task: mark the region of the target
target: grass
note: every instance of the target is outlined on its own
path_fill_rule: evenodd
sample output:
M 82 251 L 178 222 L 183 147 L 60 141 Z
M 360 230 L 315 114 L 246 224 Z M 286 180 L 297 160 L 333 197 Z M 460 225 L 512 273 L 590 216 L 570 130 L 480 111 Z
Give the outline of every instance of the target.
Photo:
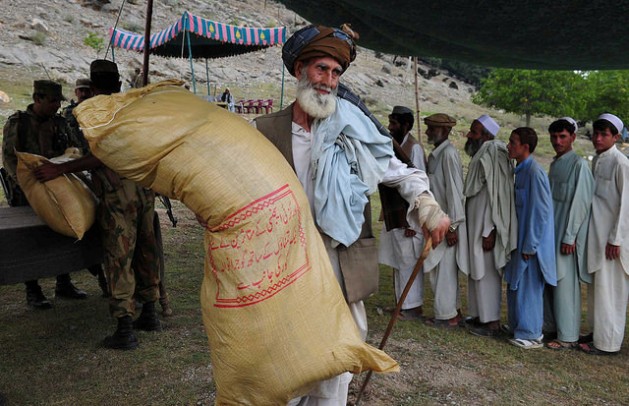
M 26 307 L 23 285 L 0 286 L 0 344 L 4 351 L 0 368 L 0 391 L 15 405 L 121 404 L 130 405 L 212 405 L 216 396 L 207 341 L 201 318 L 199 292 L 203 271 L 203 234 L 192 214 L 178 202 L 173 202 L 180 221 L 177 228 L 170 227 L 163 209 L 159 208 L 165 245 L 166 283 L 176 316 L 165 320 L 166 328 L 162 333 L 139 332 L 140 347 L 137 351 L 121 352 L 101 348 L 98 343 L 115 329 L 115 321 L 108 316 L 107 300 L 100 298 L 96 280 L 86 272 L 73 273 L 73 280 L 90 295 L 86 301 L 54 300 L 55 309 L 48 311 L 34 311 Z M 427 327 L 417 322 L 397 322 L 385 350 L 402 365 L 400 374 L 373 375 L 363 405 L 471 404 L 602 404 L 623 405 L 629 396 L 629 378 L 626 367 L 629 357 L 627 339 L 619 357 L 597 358 L 574 351 L 555 352 L 545 349 L 526 351 L 508 345 L 505 340 L 477 338 L 462 329 L 443 330 Z M 379 345 L 390 316 L 381 310 L 393 304 L 391 268 L 382 266 L 380 292 L 366 301 L 370 331 L 368 341 L 375 346 Z M 54 278 L 40 281 L 46 294 L 53 298 Z M 426 287 L 425 314 L 432 314 L 432 295 Z M 350 399 L 354 396 L 365 376 L 361 376 L 352 383 Z M 465 280 L 461 279 L 463 306 L 465 310 Z M 378 198 L 373 198 L 375 218 L 379 213 Z M 376 230 L 382 226 L 375 222 Z
M 474 337 L 463 329 L 447 330 L 435 329 L 413 321 L 397 322 L 385 349 L 402 366 L 401 374 L 373 375 L 370 385 L 371 398 L 363 404 L 374 405 L 462 404 L 482 405 L 487 404 L 557 404 L 561 405 L 584 404 L 625 404 L 629 391 L 629 374 L 626 366 L 629 359 L 629 328 L 627 326 L 623 348 L 619 356 L 598 358 L 575 351 L 555 351 L 544 349 L 527 351 L 509 345 L 505 339 L 489 339 Z M 368 340 L 373 346 L 378 346 L 391 316 L 381 310 L 393 305 L 392 270 L 381 265 L 380 292 L 366 301 L 370 332 Z M 432 294 L 427 276 L 424 280 L 425 291 L 424 310 L 429 317 L 432 313 Z M 460 276 L 462 307 L 466 308 L 466 279 Z M 375 219 L 379 213 L 379 199 L 372 199 Z M 583 288 L 583 328 L 585 329 L 586 296 Z M 503 294 L 503 321 L 506 320 L 506 300 Z M 355 393 L 359 387 L 355 382 L 351 385 Z M 373 222 L 378 231 L 382 223 Z
M 207 341 L 201 318 L 199 292 L 203 271 L 203 234 L 192 214 L 178 202 L 173 202 L 180 222 L 177 228 L 170 227 L 163 209 L 159 208 L 163 231 L 166 262 L 166 284 L 176 316 L 166 320 L 166 329 L 161 333 L 139 332 L 140 349 L 129 352 L 110 351 L 99 347 L 99 342 L 115 329 L 115 321 L 108 315 L 107 300 L 100 298 L 96 280 L 86 272 L 73 273 L 73 278 L 90 296 L 82 302 L 54 300 L 55 310 L 38 312 L 26 308 L 23 285 L 0 286 L 0 346 L 3 352 L 0 367 L 0 392 L 8 398 L 10 405 L 119 405 L 210 405 L 214 403 L 215 391 Z M 599 359 L 576 351 L 555 352 L 545 349 L 526 351 L 508 345 L 505 340 L 476 338 L 462 330 L 437 330 L 412 321 L 398 322 L 385 350 L 401 364 L 401 373 L 373 376 L 362 405 L 425 405 L 544 404 L 572 405 L 577 404 L 626 404 L 629 394 L 629 343 L 626 337 L 620 356 Z M 389 320 L 389 315 L 381 310 L 393 305 L 392 269 L 382 266 L 380 293 L 366 301 L 370 330 L 368 341 L 377 347 Z M 4 112 L 26 107 L 30 99 L 30 84 L 8 78 L 0 80 L 0 86 L 14 98 L 9 106 L 2 106 Z M 460 123 L 456 129 L 460 136 L 452 137 L 453 142 L 461 151 L 468 123 Z M 46 294 L 53 298 L 54 282 L 54 278 L 40 281 Z M 425 314 L 432 314 L 432 296 L 426 280 Z M 551 161 L 544 137 L 540 142 L 540 160 Z M 352 382 L 350 398 L 354 397 L 364 376 Z M 586 141 L 580 139 L 578 147 L 587 153 L 592 146 Z M 373 217 L 379 216 L 379 200 L 373 197 Z M 465 280 L 461 277 L 462 301 L 465 310 Z M 377 236 L 382 224 L 374 221 Z

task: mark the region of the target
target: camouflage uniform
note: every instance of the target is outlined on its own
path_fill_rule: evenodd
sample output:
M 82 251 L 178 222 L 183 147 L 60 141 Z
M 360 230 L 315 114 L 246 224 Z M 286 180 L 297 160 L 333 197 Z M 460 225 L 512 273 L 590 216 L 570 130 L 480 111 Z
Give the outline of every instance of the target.
M 8 175 L 8 181 L 11 196 L 7 196 L 10 206 L 23 206 L 28 204 L 17 182 L 16 172 L 17 164 L 17 157 L 14 151 L 33 153 L 49 158 L 62 155 L 67 147 L 76 145 L 71 142 L 67 133 L 65 120 L 59 114 L 45 120 L 36 116 L 33 110 L 33 103 L 25 111 L 18 111 L 9 117 L 3 129 L 2 156 L 4 167 Z
M 97 215 L 97 219 L 101 232 L 101 237 L 105 254 L 104 259 L 105 274 L 109 285 L 110 299 L 110 312 L 116 319 L 127 315 L 133 316 L 135 312 L 134 294 L 141 303 L 156 301 L 161 296 L 158 288 L 161 265 L 159 260 L 161 244 L 157 243 L 153 222 L 155 193 L 123 178 L 104 166 L 92 171 L 91 181 L 92 187 L 100 200 Z M 78 104 L 72 103 L 62 111 L 66 118 L 68 135 L 81 150 L 84 155 L 90 152 L 88 144 L 72 111 Z
M 102 233 L 102 240 L 105 253 L 104 265 L 111 294 L 110 311 L 115 318 L 134 315 L 135 311 L 134 292 L 141 303 L 153 302 L 159 299 L 159 277 L 160 271 L 159 248 L 153 224 L 155 195 L 152 191 L 141 187 L 134 182 L 127 179 L 123 179 L 105 166 L 93 171 L 92 179 L 101 200 L 97 217 Z
M 69 105 L 63 109 L 62 114 L 63 117 L 66 121 L 67 126 L 66 129 L 70 142 L 81 150 L 82 155 L 87 155 L 89 152 L 89 145 L 82 132 L 79 125 L 77 120 L 72 113 L 74 109 L 79 104 L 72 100 L 70 105 Z

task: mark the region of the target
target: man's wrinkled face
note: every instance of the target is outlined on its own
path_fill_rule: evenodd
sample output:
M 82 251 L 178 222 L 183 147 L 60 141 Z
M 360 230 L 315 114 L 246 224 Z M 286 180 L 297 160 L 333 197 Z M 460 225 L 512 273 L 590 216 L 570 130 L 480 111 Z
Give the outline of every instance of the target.
M 446 127 L 437 127 L 428 125 L 426 130 L 427 140 L 429 144 L 434 145 L 438 145 L 442 143 L 447 137 L 449 133 L 450 128 Z
M 572 135 L 568 130 L 564 129 L 560 132 L 554 132 L 550 133 L 550 141 L 552 146 L 556 153 L 556 156 L 559 157 L 572 150 L 573 144 L 576 139 L 576 134 L 572 133 Z
M 594 129 L 591 139 L 592 142 L 597 154 L 599 154 L 608 150 L 616 143 L 620 136 L 620 134 L 613 135 L 609 128 L 602 129 Z
M 297 95 L 297 100 L 302 109 L 308 114 L 315 118 L 325 118 L 331 115 L 336 110 L 336 95 L 340 77 L 343 71 L 341 65 L 334 59 L 330 57 L 313 58 L 307 65 L 300 61 L 296 63 L 295 68 L 296 76 L 298 80 Z

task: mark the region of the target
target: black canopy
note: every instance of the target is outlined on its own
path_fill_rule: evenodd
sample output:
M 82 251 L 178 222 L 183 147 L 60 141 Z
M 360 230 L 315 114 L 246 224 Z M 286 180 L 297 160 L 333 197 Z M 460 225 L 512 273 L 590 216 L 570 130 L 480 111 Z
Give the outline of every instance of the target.
M 574 70 L 629 69 L 629 1 L 623 0 L 475 0 L 390 0 L 278 0 L 313 23 L 335 26 L 348 22 L 360 35 L 358 45 L 383 52 L 405 56 L 438 57 L 495 67 Z

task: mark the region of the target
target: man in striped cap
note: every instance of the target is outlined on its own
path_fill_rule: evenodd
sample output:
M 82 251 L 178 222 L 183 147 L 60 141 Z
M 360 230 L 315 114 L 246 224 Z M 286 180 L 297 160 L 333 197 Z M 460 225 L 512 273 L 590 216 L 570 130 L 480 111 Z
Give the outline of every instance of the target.
M 363 300 L 377 290 L 378 269 L 377 252 L 371 226 L 368 195 L 374 192 L 380 182 L 396 188 L 410 206 L 408 221 L 415 232 L 421 232 L 423 226 L 430 231 L 434 245 L 441 242 L 450 223 L 430 193 L 425 172 L 408 167 L 394 156 L 390 137 L 359 99 L 340 83 L 340 79 L 356 56 L 354 40 L 358 36 L 346 26 L 344 30 L 321 26 L 307 26 L 296 32 L 284 45 L 282 55 L 286 68 L 298 81 L 296 101 L 280 112 L 256 118 L 254 124 L 282 153 L 294 169 L 304 188 L 332 265 L 357 327 L 365 339 L 367 332 L 367 319 Z M 351 374 L 346 373 L 318 383 L 307 396 L 290 400 L 289 405 L 346 405 Z

